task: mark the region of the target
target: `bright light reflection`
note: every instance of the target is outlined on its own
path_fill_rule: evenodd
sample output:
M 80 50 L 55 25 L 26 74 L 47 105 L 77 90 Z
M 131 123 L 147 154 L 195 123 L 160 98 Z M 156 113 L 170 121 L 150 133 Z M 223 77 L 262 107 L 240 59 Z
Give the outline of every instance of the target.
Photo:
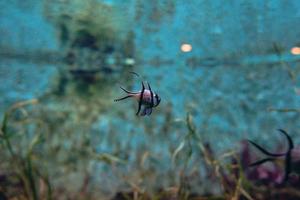
M 182 44 L 181 47 L 181 51 L 184 52 L 190 52 L 192 49 L 192 45 L 190 44 Z
M 300 55 L 300 47 L 294 47 L 291 49 L 291 53 L 294 55 Z

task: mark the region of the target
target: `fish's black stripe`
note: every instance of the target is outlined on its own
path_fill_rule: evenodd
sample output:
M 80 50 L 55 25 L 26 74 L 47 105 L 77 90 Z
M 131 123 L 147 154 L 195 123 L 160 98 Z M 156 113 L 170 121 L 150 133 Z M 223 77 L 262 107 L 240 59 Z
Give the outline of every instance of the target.
M 285 172 L 284 181 L 287 181 L 291 172 L 291 151 L 290 151 L 286 154 L 285 163 Z
M 152 92 L 149 82 L 148 84 L 147 82 L 148 86 L 151 96 L 151 102 L 150 107 L 153 107 L 154 105 L 153 92 Z
M 151 107 L 155 106 L 154 105 L 153 93 L 150 89 L 151 97 Z
M 155 96 L 156 100 L 156 107 L 159 101 L 158 96 L 158 95 Z
M 145 88 L 143 81 L 142 83 L 142 89 L 140 98 L 138 104 L 138 110 L 136 114 L 137 115 L 138 115 L 141 109 L 141 108 L 143 97 L 144 92 Z

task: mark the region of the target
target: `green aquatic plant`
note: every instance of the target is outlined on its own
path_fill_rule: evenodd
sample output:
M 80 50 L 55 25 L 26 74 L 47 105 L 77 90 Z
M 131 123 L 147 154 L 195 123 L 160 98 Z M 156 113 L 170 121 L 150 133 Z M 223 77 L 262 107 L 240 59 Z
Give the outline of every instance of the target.
M 250 200 L 254 200 L 251 196 L 247 191 L 249 183 L 244 174 L 244 171 L 241 165 L 240 159 L 238 157 L 238 152 L 234 150 L 231 150 L 222 154 L 216 157 L 211 146 L 209 143 L 205 142 L 205 138 L 199 134 L 193 121 L 192 115 L 188 113 L 185 120 L 188 131 L 181 143 L 178 146 L 173 153 L 172 158 L 173 164 L 178 157 L 183 156 L 181 152 L 187 147 L 187 155 L 185 155 L 184 169 L 188 166 L 188 162 L 191 160 L 193 153 L 195 157 L 195 155 L 200 154 L 204 161 L 207 167 L 206 174 L 211 174 L 214 176 L 208 176 L 206 181 L 212 181 L 215 185 L 219 184 L 223 190 L 223 196 L 219 196 L 211 195 L 204 198 L 207 199 L 240 199 L 242 195 L 243 198 Z M 189 199 L 192 194 L 189 190 L 189 183 L 185 181 L 183 176 L 179 186 L 178 195 L 181 199 Z M 233 160 L 236 161 L 232 163 L 227 160 Z
M 288 149 L 286 152 L 282 153 L 271 153 L 260 146 L 254 142 L 250 140 L 248 141 L 264 154 L 268 156 L 267 158 L 260 160 L 257 161 L 249 165 L 251 166 L 255 166 L 260 165 L 266 162 L 272 162 L 276 160 L 276 158 L 283 157 L 284 157 L 285 163 L 285 172 L 283 177 L 282 175 L 282 180 L 277 180 L 277 182 L 282 182 L 282 183 L 287 181 L 291 173 L 291 156 L 292 158 L 291 154 L 294 147 L 293 141 L 289 135 L 284 130 L 280 129 L 279 130 L 280 132 L 286 136 L 288 143 Z
M 36 99 L 17 103 L 10 107 L 4 114 L 1 125 L 0 136 L 0 141 L 3 151 L 0 151 L 3 160 L 0 166 L 1 172 L 0 177 L 0 195 L 3 190 L 7 197 L 12 197 L 30 199 L 55 199 L 61 196 L 60 191 L 68 191 L 72 186 L 60 184 L 60 177 L 64 177 L 62 181 L 66 181 L 67 177 L 75 174 L 80 177 L 84 178 L 79 182 L 78 187 L 84 197 L 88 197 L 90 194 L 88 188 L 91 184 L 91 178 L 93 173 L 90 166 L 96 166 L 98 162 L 111 166 L 117 167 L 121 165 L 127 164 L 127 161 L 118 157 L 118 154 L 112 154 L 105 152 L 100 152 L 91 144 L 90 139 L 87 135 L 78 135 L 72 130 L 68 130 L 73 133 L 70 135 L 64 133 L 69 129 L 63 128 L 65 115 L 61 111 L 59 114 L 64 118 L 58 118 L 51 110 L 47 110 L 43 101 Z M 65 192 L 65 197 L 72 197 L 70 193 Z M 58 126 L 55 120 L 59 120 L 60 126 Z M 70 148 L 65 148 L 68 143 Z M 68 136 L 68 140 L 64 139 Z
M 4 114 L 1 127 L 1 133 L 0 138 L 3 145 L 7 150 L 9 162 L 11 162 L 12 166 L 11 170 L 13 170 L 22 186 L 22 189 L 27 198 L 36 200 L 39 199 L 38 188 L 38 182 L 40 178 L 42 180 L 46 182 L 48 192 L 47 195 L 47 199 L 52 199 L 51 185 L 49 179 L 47 175 L 41 173 L 40 169 L 34 164 L 33 159 L 35 155 L 34 154 L 33 150 L 38 144 L 42 142 L 42 137 L 41 133 L 37 133 L 31 140 L 29 144 L 27 149 L 22 149 L 23 154 L 16 151 L 11 141 L 15 137 L 15 133 L 10 129 L 9 125 L 9 121 L 12 115 L 18 110 L 23 110 L 25 113 L 24 107 L 29 105 L 36 104 L 38 100 L 35 99 L 27 101 L 21 102 L 15 104 L 7 110 Z

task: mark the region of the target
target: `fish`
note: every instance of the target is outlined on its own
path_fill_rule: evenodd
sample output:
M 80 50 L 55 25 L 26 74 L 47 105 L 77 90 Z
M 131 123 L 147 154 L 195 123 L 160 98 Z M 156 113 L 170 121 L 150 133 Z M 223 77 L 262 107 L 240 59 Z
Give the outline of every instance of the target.
M 285 167 L 284 171 L 285 171 L 284 177 L 282 182 L 286 182 L 289 178 L 289 176 L 291 173 L 291 168 L 292 162 L 291 157 L 292 150 L 294 149 L 294 145 L 293 141 L 289 135 L 286 131 L 282 129 L 278 129 L 279 132 L 283 134 L 286 138 L 288 143 L 288 148 L 286 152 L 282 153 L 272 153 L 268 151 L 254 142 L 250 140 L 247 141 L 250 143 L 260 151 L 269 157 L 262 159 L 250 164 L 249 167 L 257 166 L 267 162 L 272 162 L 276 161 L 279 157 L 284 157 Z
M 150 84 L 147 81 L 147 87 L 146 89 L 145 84 L 142 80 L 141 85 L 142 87 L 140 91 L 134 92 L 128 90 L 121 86 L 119 87 L 128 95 L 114 100 L 116 102 L 124 100 L 129 98 L 133 98 L 137 100 L 138 104 L 138 109 L 136 113 L 136 115 L 144 116 L 148 116 L 152 114 L 152 112 L 153 108 L 158 106 L 160 104 L 161 100 L 160 96 L 156 93 L 152 91 Z M 138 74 L 134 72 L 129 72 L 131 73 L 139 77 L 139 75 Z

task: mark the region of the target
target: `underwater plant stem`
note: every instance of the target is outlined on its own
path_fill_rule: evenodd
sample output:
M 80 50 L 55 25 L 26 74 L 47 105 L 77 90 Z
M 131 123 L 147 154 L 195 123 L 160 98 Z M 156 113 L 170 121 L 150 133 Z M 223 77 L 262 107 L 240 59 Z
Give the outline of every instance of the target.
M 192 118 L 190 114 L 188 114 L 186 121 L 187 121 L 187 125 L 189 132 L 190 133 L 186 136 L 189 137 L 190 137 L 196 141 L 197 141 L 197 144 L 204 157 L 205 162 L 213 168 L 216 176 L 217 177 L 219 178 L 220 183 L 223 187 L 225 191 L 230 191 L 229 188 L 230 188 L 227 181 L 224 173 L 223 168 L 219 161 L 214 158 L 210 149 L 205 145 L 203 143 L 199 135 L 197 134 L 195 126 L 193 125 Z M 236 200 L 238 198 L 239 190 L 237 190 L 236 192 L 237 197 Z M 192 149 L 191 147 L 190 145 L 190 149 Z
M 240 195 L 241 182 L 241 178 L 240 177 L 237 181 L 237 182 L 234 193 L 232 199 L 233 200 L 238 200 Z
M 281 65 L 287 70 L 289 77 L 290 77 L 293 84 L 296 84 L 296 76 L 295 72 L 290 68 L 292 68 L 289 63 L 283 60 L 282 55 L 282 51 L 277 43 L 273 43 L 273 47 L 277 56 L 278 56 L 280 65 Z
M 33 200 L 38 200 L 38 195 L 35 183 L 33 172 L 31 156 L 32 148 L 27 152 L 27 157 L 26 155 L 25 159 L 15 153 L 12 145 L 10 141 L 10 137 L 8 133 L 8 127 L 7 129 L 8 120 L 10 116 L 11 113 L 17 109 L 21 108 L 24 106 L 31 104 L 35 104 L 39 101 L 36 99 L 32 99 L 34 100 L 30 100 L 22 102 L 17 103 L 10 107 L 6 113 L 5 111 L 1 127 L 1 133 L 0 137 L 4 140 L 4 144 L 8 150 L 11 158 L 11 162 L 13 163 L 13 167 L 18 175 L 19 180 L 24 184 L 24 191 L 25 195 L 29 198 L 32 197 Z M 31 146 L 33 147 L 38 141 L 39 137 L 35 140 Z
M 48 189 L 47 194 L 47 200 L 52 200 L 53 199 L 52 196 L 52 189 L 51 184 L 48 177 L 47 179 L 46 177 L 46 181 L 45 179 L 47 186 Z
M 47 190 L 47 198 L 45 199 L 50 200 L 52 200 L 53 199 L 52 194 L 52 189 L 51 182 L 50 182 L 48 173 L 45 173 L 45 175 L 41 174 L 39 170 L 35 168 L 33 169 L 35 174 L 44 181 L 45 184 L 46 182 Z
M 30 197 L 30 190 L 28 184 L 26 180 L 26 175 L 25 177 L 23 172 L 22 174 L 22 170 L 18 167 L 21 166 L 17 159 L 15 152 L 14 152 L 8 136 L 7 137 L 6 126 L 6 121 L 5 119 L 2 125 L 2 130 L 1 130 L 3 135 L 2 136 L 2 140 L 3 138 L 6 148 L 7 148 L 12 160 L 15 169 L 19 175 L 20 180 L 24 183 L 25 191 L 25 195 L 26 193 L 27 197 Z
M 186 118 L 186 122 L 189 133 L 185 136 L 188 140 L 190 149 L 190 155 L 192 152 L 191 139 L 195 140 L 198 146 L 204 157 L 205 162 L 214 169 L 215 176 L 219 178 L 220 183 L 223 187 L 225 191 L 226 192 L 230 191 L 230 187 L 222 166 L 219 160 L 215 159 L 212 153 L 212 150 L 207 145 L 203 144 L 201 137 L 197 134 L 196 128 L 194 124 L 193 123 L 192 117 L 190 113 L 188 113 Z M 236 193 L 236 199 L 238 198 L 239 194 L 239 188 L 237 188 Z
M 31 158 L 30 154 L 28 154 L 26 158 L 26 170 L 25 168 L 27 179 L 28 177 L 30 187 L 32 194 L 32 196 L 33 200 L 38 200 L 38 197 L 35 183 L 33 175 L 32 165 Z
M 7 148 L 9 152 L 11 157 L 14 164 L 15 169 L 19 175 L 20 180 L 24 183 L 25 191 L 26 194 L 29 198 L 30 196 L 30 185 L 31 187 L 30 181 L 28 184 L 27 177 L 26 173 L 24 173 L 25 170 L 22 170 L 18 167 L 21 166 L 17 159 L 16 155 L 13 150 L 12 146 L 8 137 L 5 135 L 3 138 L 5 142 Z M 34 200 L 38 200 L 36 199 L 34 198 Z M 21 172 L 23 171 L 23 173 Z
M 5 113 L 4 116 L 2 123 L 1 129 L 2 135 L 1 133 L 2 139 L 3 139 L 8 150 L 12 158 L 16 157 L 15 156 L 15 153 L 14 152 L 8 136 L 7 131 L 7 127 L 8 113 Z
M 15 158 L 15 153 L 14 152 L 11 144 L 8 137 L 5 135 L 4 138 L 3 138 L 7 148 L 10 154 L 13 159 Z

